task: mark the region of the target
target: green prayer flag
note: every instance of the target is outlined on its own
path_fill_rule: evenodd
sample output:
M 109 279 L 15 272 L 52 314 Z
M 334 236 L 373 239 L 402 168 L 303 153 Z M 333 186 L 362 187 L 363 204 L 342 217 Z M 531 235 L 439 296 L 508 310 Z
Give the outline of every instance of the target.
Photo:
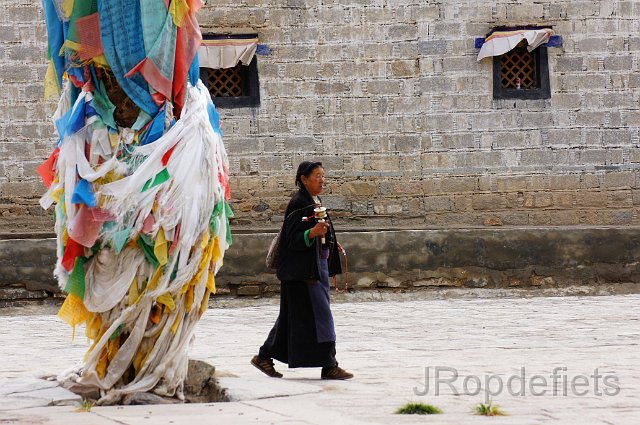
M 114 332 L 109 338 L 110 341 L 114 341 L 121 333 L 123 328 L 123 325 L 122 324 L 118 326 L 118 328 Z
M 128 241 L 129 237 L 132 227 L 129 227 L 125 229 L 114 233 L 113 238 L 114 246 L 116 254 L 119 254 Z
M 166 168 L 163 169 L 163 170 L 156 175 L 152 184 L 151 187 L 154 187 L 160 184 L 165 182 L 170 178 L 170 174 Z
M 152 179 L 150 179 L 146 181 L 141 191 L 142 192 L 144 192 L 150 188 L 152 181 Z
M 170 174 L 166 168 L 165 168 L 161 171 L 152 179 L 147 180 L 144 185 L 141 191 L 142 192 L 144 192 L 149 189 L 165 182 L 170 178 Z
M 77 257 L 76 260 L 75 265 L 69 277 L 64 289 L 64 292 L 75 295 L 82 300 L 84 299 L 85 287 L 85 276 L 84 265 L 87 259 L 83 257 Z
M 135 131 L 140 131 L 147 123 L 151 121 L 152 117 L 152 116 L 148 114 L 145 111 L 141 110 L 135 122 L 131 128 Z
M 148 261 L 153 265 L 156 270 L 159 265 L 159 263 L 154 253 L 154 243 L 148 243 L 144 234 L 141 234 L 137 241 L 138 246 L 141 248 Z
M 226 225 L 227 233 L 226 237 L 227 243 L 230 247 L 232 245 L 232 241 L 231 228 L 230 228 L 228 219 L 235 216 L 229 204 L 225 201 L 224 200 L 224 204 L 226 212 L 226 221 L 227 221 Z

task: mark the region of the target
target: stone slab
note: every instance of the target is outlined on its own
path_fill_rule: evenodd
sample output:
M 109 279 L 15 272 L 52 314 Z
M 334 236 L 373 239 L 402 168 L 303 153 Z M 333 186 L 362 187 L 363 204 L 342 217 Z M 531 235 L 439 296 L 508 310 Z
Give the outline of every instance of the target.
M 198 324 L 190 356 L 215 365 L 218 381 L 235 394 L 236 401 L 225 403 L 149 406 L 93 407 L 89 413 L 79 412 L 72 406 L 36 407 L 25 399 L 13 405 L 14 410 L 0 410 L 0 417 L 18 423 L 57 424 L 180 424 L 207 423 L 243 424 L 254 423 L 298 424 L 421 424 L 428 423 L 481 425 L 485 424 L 534 425 L 600 424 L 635 425 L 640 414 L 640 352 L 636 349 L 640 335 L 640 295 L 582 297 L 480 298 L 404 300 L 335 303 L 332 307 L 337 331 L 337 357 L 343 367 L 356 374 L 353 380 L 336 382 L 319 380 L 320 368 L 289 368 L 276 361 L 276 368 L 285 375 L 282 379 L 267 378 L 248 363 L 263 342 L 278 314 L 278 305 L 266 300 L 256 300 L 242 306 L 209 309 Z M 84 343 L 70 343 L 70 329 L 52 315 L 34 315 L 26 316 L 0 316 L 0 328 L 8 330 L 0 335 L 0 356 L 12 363 L 10 368 L 0 368 L 0 386 L 10 377 L 32 382 L 35 369 L 54 374 L 75 365 L 87 347 Z M 591 375 L 596 370 L 615 379 L 621 390 L 615 395 L 597 394 L 591 382 L 586 395 L 552 393 L 551 376 L 555 368 L 567 368 L 561 372 L 569 381 L 580 374 Z M 525 368 L 527 393 L 514 396 L 505 391 L 490 397 L 510 416 L 487 418 L 473 415 L 473 406 L 485 401 L 486 389 L 495 390 L 495 385 L 486 386 L 484 380 L 491 375 L 505 380 L 519 374 Z M 431 403 L 444 410 L 438 417 L 398 416 L 393 412 L 407 402 Z M 452 388 L 443 386 L 435 393 L 434 367 L 455 369 L 459 375 Z M 546 377 L 545 395 L 533 395 L 529 386 L 535 375 Z M 463 380 L 477 377 L 482 381 L 479 393 L 464 391 Z M 424 383 L 429 381 L 432 390 L 424 394 Z M 47 352 L 47 362 L 43 364 L 39 352 Z M 425 378 L 427 366 L 431 372 L 429 380 Z M 2 407 L 7 397 L 0 397 Z

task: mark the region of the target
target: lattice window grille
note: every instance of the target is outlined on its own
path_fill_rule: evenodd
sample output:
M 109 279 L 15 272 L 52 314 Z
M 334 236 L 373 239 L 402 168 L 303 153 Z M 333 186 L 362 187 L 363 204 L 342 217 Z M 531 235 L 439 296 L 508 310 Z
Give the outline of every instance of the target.
M 236 66 L 237 67 L 222 69 L 206 69 L 206 79 L 205 84 L 209 89 L 212 97 L 236 97 L 243 96 L 243 74 L 241 71 L 240 65 Z
M 536 88 L 536 62 L 534 54 L 528 51 L 523 47 L 519 47 L 502 55 L 501 60 L 501 76 L 502 88 L 517 89 L 519 83 L 520 89 L 527 89 Z

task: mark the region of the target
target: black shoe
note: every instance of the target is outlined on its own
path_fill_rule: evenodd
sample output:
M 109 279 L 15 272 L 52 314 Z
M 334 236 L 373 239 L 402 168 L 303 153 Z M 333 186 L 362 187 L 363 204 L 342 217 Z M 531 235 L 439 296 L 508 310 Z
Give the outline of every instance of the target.
M 251 364 L 255 366 L 258 369 L 265 374 L 270 377 L 281 378 L 283 375 L 275 370 L 273 361 L 272 359 L 266 360 L 261 358 L 256 354 L 251 360 Z

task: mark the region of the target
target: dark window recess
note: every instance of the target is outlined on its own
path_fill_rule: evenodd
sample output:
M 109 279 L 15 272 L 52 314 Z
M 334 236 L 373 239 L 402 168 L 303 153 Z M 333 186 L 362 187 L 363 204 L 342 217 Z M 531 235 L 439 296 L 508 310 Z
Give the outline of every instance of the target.
M 493 99 L 547 99 L 551 97 L 549 79 L 547 48 L 543 45 L 530 52 L 526 49 L 526 41 L 523 41 L 514 49 L 502 55 L 493 58 Z
M 227 108 L 252 107 L 260 105 L 259 87 L 259 83 L 257 67 L 257 60 L 255 56 L 247 67 L 240 62 L 233 68 L 220 69 L 200 68 L 200 78 L 208 89 L 216 107 Z

